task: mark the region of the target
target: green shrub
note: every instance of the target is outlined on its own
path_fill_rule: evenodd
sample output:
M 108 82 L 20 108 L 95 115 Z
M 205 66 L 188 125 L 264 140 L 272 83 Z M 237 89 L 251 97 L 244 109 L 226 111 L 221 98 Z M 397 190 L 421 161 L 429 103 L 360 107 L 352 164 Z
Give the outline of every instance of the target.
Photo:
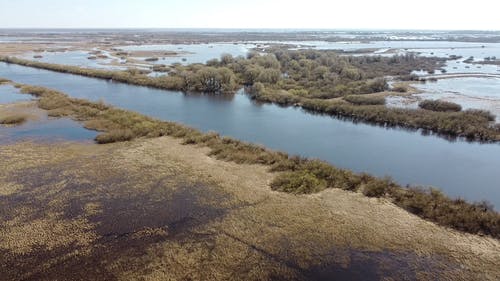
M 381 197 L 385 196 L 387 192 L 389 192 L 390 188 L 396 185 L 390 180 L 392 179 L 386 178 L 384 179 L 373 179 L 365 184 L 362 191 L 363 194 L 369 197 Z
M 171 69 L 167 66 L 162 64 L 163 65 L 154 65 L 152 68 L 153 71 L 158 72 L 167 72 Z
M 500 215 L 494 211 L 490 205 L 484 202 L 471 204 L 461 199 L 450 199 L 437 189 L 429 188 L 412 188 L 408 189 L 393 189 L 391 196 L 394 200 L 395 204 L 421 217 L 435 222 L 441 225 L 452 227 L 459 230 L 474 233 L 480 233 L 492 236 L 496 238 L 500 238 Z
M 403 93 L 407 92 L 408 90 L 406 86 L 399 85 L 394 87 L 393 86 L 392 91 Z
M 117 142 L 129 141 L 133 139 L 134 135 L 132 131 L 128 129 L 117 129 L 119 130 L 114 130 L 109 132 L 98 135 L 95 139 L 97 143 L 102 144 L 112 143 Z
M 458 112 L 462 110 L 461 106 L 455 103 L 445 101 L 437 100 L 425 100 L 419 103 L 419 107 L 427 110 L 443 112 L 451 111 L 452 112 Z
M 343 97 L 344 100 L 356 105 L 383 105 L 387 102 L 386 101 L 384 97 L 367 95 L 350 95 Z
M 464 113 L 470 116 L 476 116 L 480 118 L 484 119 L 491 122 L 491 121 L 495 121 L 495 115 L 488 111 L 477 109 L 468 109 L 464 111 Z
M 368 87 L 371 93 L 383 92 L 384 91 L 388 89 L 388 85 L 386 80 L 383 78 L 377 78 L 373 80 L 368 82 Z
M 280 191 L 297 194 L 308 194 L 318 192 L 326 188 L 326 181 L 319 179 L 311 173 L 304 171 L 300 171 L 298 172 L 287 172 L 279 175 L 272 181 L 271 186 L 272 190 Z
M 354 191 L 358 188 L 361 182 L 359 177 L 353 173 L 345 170 L 339 169 L 323 161 L 317 160 L 308 160 L 303 162 L 295 169 L 298 171 L 305 171 L 312 174 L 319 179 L 325 180 L 328 188 L 337 188 Z

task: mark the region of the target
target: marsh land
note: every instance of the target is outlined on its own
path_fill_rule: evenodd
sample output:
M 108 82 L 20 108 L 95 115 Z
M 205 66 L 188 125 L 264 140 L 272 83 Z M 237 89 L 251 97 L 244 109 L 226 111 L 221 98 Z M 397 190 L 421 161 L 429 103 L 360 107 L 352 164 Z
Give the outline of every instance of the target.
M 5 30 L 0 33 L 0 217 L 0 273 L 7 280 L 140 280 L 499 280 L 500 226 L 498 178 L 500 129 L 498 122 L 497 66 L 495 52 L 500 50 L 497 33 L 355 32 L 348 34 L 336 32 L 218 31 L 59 31 Z

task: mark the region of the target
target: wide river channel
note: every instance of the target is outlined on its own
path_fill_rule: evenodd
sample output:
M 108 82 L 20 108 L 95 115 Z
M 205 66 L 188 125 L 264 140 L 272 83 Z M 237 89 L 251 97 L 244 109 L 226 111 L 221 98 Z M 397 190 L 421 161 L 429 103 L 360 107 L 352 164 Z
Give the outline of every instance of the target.
M 48 87 L 62 91 L 74 97 L 95 101 L 100 100 L 118 107 L 131 110 L 160 119 L 178 122 L 205 131 L 213 131 L 242 140 L 263 145 L 270 148 L 308 157 L 322 159 L 340 167 L 381 176 L 389 175 L 400 184 L 436 186 L 452 197 L 461 197 L 471 201 L 489 200 L 498 211 L 500 207 L 500 144 L 489 144 L 469 143 L 463 140 L 449 141 L 437 136 L 425 136 L 420 133 L 401 129 L 390 129 L 364 124 L 356 124 L 326 116 L 309 114 L 298 108 L 283 108 L 275 105 L 255 103 L 241 92 L 233 96 L 222 96 L 191 94 L 140 87 L 73 75 L 53 72 L 15 65 L 0 63 L 0 77 L 7 78 L 17 82 Z

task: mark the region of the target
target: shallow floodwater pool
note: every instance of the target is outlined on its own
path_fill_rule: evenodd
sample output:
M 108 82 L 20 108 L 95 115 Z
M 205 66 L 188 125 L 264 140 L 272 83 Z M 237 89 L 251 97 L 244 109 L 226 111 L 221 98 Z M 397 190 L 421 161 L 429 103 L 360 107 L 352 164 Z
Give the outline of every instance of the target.
M 19 66 L 0 63 L 0 76 L 18 82 L 48 87 L 63 91 L 74 97 L 96 101 L 103 100 L 107 103 L 164 120 L 175 121 L 206 131 L 215 131 L 241 140 L 262 144 L 270 148 L 309 157 L 322 159 L 340 167 L 351 169 L 358 172 L 367 172 L 380 176 L 389 175 L 402 184 L 439 186 L 449 196 L 462 197 L 472 201 L 487 199 L 498 208 L 500 204 L 500 145 L 472 143 L 460 140 L 451 142 L 436 136 L 424 136 L 418 132 L 396 129 L 391 129 L 339 120 L 326 116 L 309 114 L 298 108 L 283 108 L 275 105 L 255 103 L 242 93 L 231 96 L 221 96 L 192 94 L 154 89 L 110 82 L 84 77 Z
M 423 99 L 441 99 L 453 102 L 459 104 L 465 109 L 480 109 L 487 110 L 496 115 L 497 122 L 500 122 L 500 78 L 452 78 L 450 79 L 441 79 L 435 82 L 416 85 L 418 89 L 423 90 L 424 93 L 417 95 Z
M 154 63 L 161 64 L 171 64 L 178 63 L 183 64 L 204 63 L 212 59 L 219 59 L 224 54 L 230 54 L 235 57 L 240 56 L 246 56 L 246 55 L 250 49 L 257 46 L 253 44 L 237 43 L 212 43 L 208 44 L 175 44 L 153 45 L 136 45 L 117 47 L 117 48 L 129 51 L 171 51 L 178 52 L 180 55 L 172 56 L 167 56 Z
M 409 108 L 418 108 L 418 103 L 423 100 L 442 100 L 460 104 L 464 110 L 469 109 L 477 109 L 489 111 L 496 116 L 496 122 L 500 124 L 500 78 L 466 77 L 452 78 L 440 79 L 434 82 L 418 83 L 412 85 L 423 92 L 406 96 L 391 96 L 386 98 L 386 105 L 390 107 Z
M 30 120 L 18 126 L 6 126 L 0 125 L 0 145 L 11 143 L 18 141 L 30 140 L 43 141 L 92 141 L 98 133 L 95 131 L 88 130 L 82 127 L 80 123 L 67 118 L 61 118 L 57 119 L 44 116 L 38 116 L 41 118 L 37 120 Z M 0 105 L 5 104 L 33 100 L 32 96 L 25 94 L 21 94 L 18 89 L 10 85 L 0 85 Z
M 102 53 L 109 57 L 105 59 L 98 58 L 94 59 L 89 59 L 89 57 L 94 56 L 87 51 L 72 51 L 50 52 L 44 51 L 46 52 L 29 52 L 21 56 L 21 58 L 31 60 L 48 63 L 69 65 L 82 67 L 103 69 L 118 70 L 123 70 L 127 68 L 112 65 L 108 64 L 114 59 L 119 60 L 108 53 Z M 40 57 L 34 57 L 36 56 L 42 56 Z
M 13 143 L 17 141 L 28 141 L 32 140 L 46 142 L 63 141 L 93 141 L 97 134 L 97 132 L 85 129 L 80 123 L 66 118 L 61 118 L 59 119 L 47 119 L 36 121 L 29 121 L 21 125 L 13 127 L 6 127 L 0 126 L 0 144 L 6 144 Z
M 32 99 L 34 98 L 28 95 L 20 94 L 16 88 L 14 86 L 5 84 L 4 85 L 0 85 L 0 104 L 13 103 L 23 101 L 28 101 Z

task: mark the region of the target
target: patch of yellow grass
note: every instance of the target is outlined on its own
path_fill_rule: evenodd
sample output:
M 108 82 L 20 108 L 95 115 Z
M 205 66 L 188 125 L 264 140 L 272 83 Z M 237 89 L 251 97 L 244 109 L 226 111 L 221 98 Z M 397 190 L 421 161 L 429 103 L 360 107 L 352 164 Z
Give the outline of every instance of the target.
M 9 182 L 5 182 L 0 185 L 0 196 L 6 196 L 11 195 L 19 191 L 22 187 L 22 186 L 16 183 Z
M 146 227 L 130 234 L 130 242 L 158 239 L 141 250 L 139 255 L 124 254 L 105 262 L 107 270 L 122 280 L 177 280 L 181 279 L 206 280 L 225 280 L 232 279 L 261 280 L 279 276 L 292 279 L 297 275 L 295 267 L 306 270 L 332 260 L 340 266 L 348 267 L 350 263 L 348 249 L 376 252 L 382 250 L 413 253 L 418 257 L 442 256 L 452 267 L 437 261 L 437 266 L 443 266 L 444 273 L 416 273 L 424 279 L 496 280 L 499 274 L 496 264 L 500 257 L 500 242 L 495 239 L 457 232 L 420 219 L 383 199 L 369 198 L 361 194 L 337 189 L 328 189 L 316 194 L 299 196 L 270 190 L 269 184 L 275 176 L 266 166 L 242 164 L 217 160 L 209 156 L 209 148 L 182 145 L 181 140 L 170 137 L 162 137 L 108 145 L 82 144 L 66 144 L 50 145 L 23 143 L 7 146 L 0 153 L 7 160 L 6 171 L 0 169 L 0 187 L 8 174 L 25 167 L 50 169 L 62 179 L 56 183 L 38 187 L 42 191 L 33 193 L 33 199 L 41 198 L 50 202 L 41 210 L 14 210 L 19 219 L 3 223 L 0 234 L 1 248 L 16 253 L 31 253 L 37 245 L 47 250 L 74 244 L 90 251 L 97 238 L 93 227 L 86 219 L 99 219 L 104 207 L 94 201 L 92 197 L 129 198 L 133 201 L 147 194 L 171 194 L 173 183 L 181 179 L 187 183 L 199 182 L 220 190 L 228 196 L 216 206 L 226 208 L 225 216 L 182 233 L 181 240 L 174 238 L 175 230 L 168 227 Z M 56 211 L 66 206 L 71 199 L 90 199 L 83 207 L 82 215 L 70 220 L 58 215 Z M 121 184 L 119 189 L 106 185 L 107 180 L 114 180 L 118 177 Z M 43 217 L 27 221 L 28 215 L 42 210 Z M 208 197 L 211 190 L 202 191 L 208 198 L 200 198 L 203 204 L 215 204 Z M 70 188 L 75 181 L 87 184 L 84 190 Z M 111 241 L 96 245 L 103 249 L 113 245 Z M 128 253 L 128 242 L 118 250 Z M 12 171 L 9 163 L 17 163 Z M 159 200 L 158 195 L 150 200 Z M 193 188 L 188 184 L 183 188 Z
M 52 250 L 58 247 L 73 245 L 80 247 L 84 247 L 89 245 L 98 237 L 91 231 L 93 227 L 86 220 L 81 218 L 73 220 L 67 220 L 61 219 L 56 215 L 52 214 L 47 217 L 28 222 L 24 222 L 18 218 L 13 220 L 4 222 L 0 230 L 0 248 L 10 251 L 17 254 L 28 254 L 32 252 L 35 247 L 41 247 L 48 251 Z

